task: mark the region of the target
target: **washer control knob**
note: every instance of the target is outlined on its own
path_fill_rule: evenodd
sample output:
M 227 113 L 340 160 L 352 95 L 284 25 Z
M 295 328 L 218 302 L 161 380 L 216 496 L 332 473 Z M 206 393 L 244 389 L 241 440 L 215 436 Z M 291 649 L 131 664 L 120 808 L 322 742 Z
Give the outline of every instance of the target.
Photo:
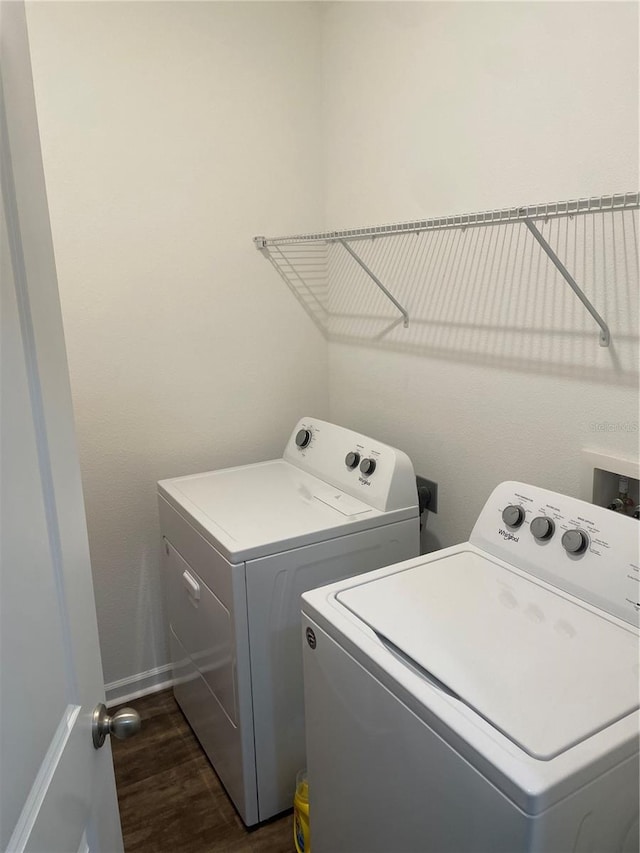
M 368 476 L 372 475 L 376 468 L 376 461 L 370 458 L 366 458 L 361 461 L 360 466 L 360 470 L 364 476 Z
M 519 505 L 509 505 L 502 511 L 502 519 L 508 526 L 516 528 L 521 526 L 525 518 L 525 511 L 523 507 Z
M 555 524 L 553 520 L 546 516 L 539 516 L 532 520 L 530 524 L 530 530 L 535 539 L 542 541 L 551 539 L 555 530 Z
M 358 465 L 360 461 L 360 454 L 357 452 L 349 452 L 345 458 L 345 464 L 347 468 L 351 469 L 355 469 Z
M 300 448 L 304 448 L 308 446 L 311 440 L 312 434 L 311 430 L 307 429 L 301 429 L 297 432 L 295 440 L 296 445 Z
M 585 552 L 589 543 L 588 535 L 584 531 L 577 529 L 572 529 L 567 531 L 563 534 L 561 542 L 566 551 L 571 554 L 581 554 Z

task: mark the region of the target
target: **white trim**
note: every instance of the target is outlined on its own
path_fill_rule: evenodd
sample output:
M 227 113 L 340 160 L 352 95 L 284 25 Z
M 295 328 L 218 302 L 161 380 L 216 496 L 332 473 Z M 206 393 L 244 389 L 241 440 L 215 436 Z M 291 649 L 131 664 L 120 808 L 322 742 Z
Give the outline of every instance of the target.
M 106 703 L 107 707 L 111 707 L 173 686 L 174 681 L 172 671 L 172 667 L 170 663 L 110 683 L 105 685 Z
M 78 849 L 78 853 L 91 853 L 91 850 L 87 840 L 87 833 L 86 828 L 82 836 L 80 844 Z

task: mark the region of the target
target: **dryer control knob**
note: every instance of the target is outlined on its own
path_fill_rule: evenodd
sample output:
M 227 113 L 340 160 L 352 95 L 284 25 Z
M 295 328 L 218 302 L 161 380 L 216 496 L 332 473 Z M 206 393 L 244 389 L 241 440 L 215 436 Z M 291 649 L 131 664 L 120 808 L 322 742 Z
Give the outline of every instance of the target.
M 523 507 L 519 505 L 508 505 L 502 512 L 502 519 L 508 526 L 516 528 L 521 526 L 525 518 L 525 511 Z
M 589 543 L 588 535 L 584 531 L 577 529 L 572 529 L 567 531 L 563 534 L 561 542 L 566 551 L 571 554 L 580 554 L 586 551 Z
M 554 521 L 546 516 L 539 516 L 532 520 L 530 524 L 530 529 L 532 534 L 536 540 L 548 540 L 553 536 L 555 529 Z
M 345 464 L 347 468 L 351 469 L 355 469 L 358 465 L 360 461 L 360 454 L 357 452 L 349 452 L 345 458 Z
M 360 464 L 360 471 L 366 476 L 372 475 L 375 470 L 376 466 L 376 460 L 369 458 L 364 458 Z
M 304 448 L 308 446 L 311 440 L 312 434 L 311 430 L 307 429 L 301 429 L 297 432 L 295 440 L 296 445 L 300 448 Z

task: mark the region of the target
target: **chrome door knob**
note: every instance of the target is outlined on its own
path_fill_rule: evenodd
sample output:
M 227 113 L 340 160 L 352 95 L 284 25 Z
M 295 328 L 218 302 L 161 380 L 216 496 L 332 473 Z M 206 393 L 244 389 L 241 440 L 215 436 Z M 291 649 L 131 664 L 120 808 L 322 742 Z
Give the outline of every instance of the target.
M 123 708 L 110 717 L 105 704 L 99 703 L 93 712 L 92 725 L 93 746 L 97 749 L 103 746 L 107 734 L 112 734 L 119 739 L 126 739 L 136 734 L 141 729 L 141 719 L 137 711 L 131 708 Z

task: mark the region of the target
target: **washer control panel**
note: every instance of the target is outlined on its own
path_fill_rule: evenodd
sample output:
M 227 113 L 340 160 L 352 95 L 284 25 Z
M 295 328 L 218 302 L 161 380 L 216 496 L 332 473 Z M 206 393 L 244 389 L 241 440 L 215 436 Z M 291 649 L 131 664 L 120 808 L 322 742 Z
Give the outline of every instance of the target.
M 517 482 L 504 482 L 496 488 L 481 511 L 470 538 L 472 544 L 634 625 L 640 625 L 640 526 L 635 519 L 571 497 Z
M 295 427 L 285 449 L 284 456 L 286 461 L 316 476 L 330 484 L 382 511 L 417 506 L 418 501 L 415 474 L 411 461 L 402 451 L 337 425 L 311 418 L 303 418 Z

